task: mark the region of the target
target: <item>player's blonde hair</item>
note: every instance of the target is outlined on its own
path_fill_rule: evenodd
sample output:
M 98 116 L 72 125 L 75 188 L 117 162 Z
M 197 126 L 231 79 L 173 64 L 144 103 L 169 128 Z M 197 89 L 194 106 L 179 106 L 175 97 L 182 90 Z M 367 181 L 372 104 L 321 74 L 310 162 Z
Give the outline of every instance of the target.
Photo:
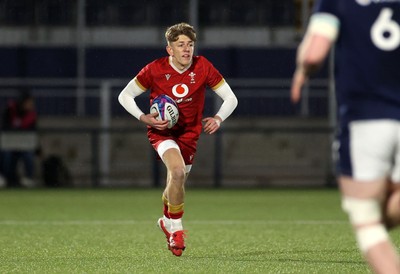
M 190 25 L 186 23 L 182 22 L 169 27 L 166 31 L 165 33 L 165 37 L 168 44 L 169 44 L 178 40 L 179 35 L 184 35 L 188 37 L 194 42 L 196 42 L 197 38 L 196 37 L 196 32 L 193 26 Z

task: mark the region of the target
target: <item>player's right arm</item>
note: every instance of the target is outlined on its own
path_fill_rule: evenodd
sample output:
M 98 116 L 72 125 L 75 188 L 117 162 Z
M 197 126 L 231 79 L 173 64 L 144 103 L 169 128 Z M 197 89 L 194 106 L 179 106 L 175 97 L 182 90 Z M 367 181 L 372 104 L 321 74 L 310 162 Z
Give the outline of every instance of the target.
M 296 70 L 293 77 L 291 91 L 291 98 L 293 102 L 299 102 L 302 87 L 307 80 L 309 76 L 319 69 L 319 68 L 327 56 L 332 45 L 336 40 L 339 29 L 339 21 L 337 17 L 328 13 L 317 13 L 312 15 L 305 35 L 297 51 Z
M 135 98 L 145 92 L 146 90 L 142 88 L 136 77 L 131 80 L 128 84 L 121 92 L 118 97 L 119 102 L 130 114 L 147 125 L 159 130 L 163 130 L 167 128 L 168 124 L 168 121 L 159 121 L 154 118 L 158 115 L 157 113 L 149 114 L 144 114 L 142 110 L 138 107 L 136 103 Z

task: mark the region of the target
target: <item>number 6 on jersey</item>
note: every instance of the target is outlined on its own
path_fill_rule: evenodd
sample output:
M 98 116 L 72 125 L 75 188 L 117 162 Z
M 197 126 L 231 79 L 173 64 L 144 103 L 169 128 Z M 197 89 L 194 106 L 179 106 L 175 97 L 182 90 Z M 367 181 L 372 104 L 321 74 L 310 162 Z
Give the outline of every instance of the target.
M 387 51 L 395 50 L 400 44 L 400 27 L 396 21 L 392 20 L 393 10 L 389 8 L 385 8 L 381 10 L 381 11 L 377 19 L 372 26 L 371 31 L 371 38 L 375 46 L 382 50 Z

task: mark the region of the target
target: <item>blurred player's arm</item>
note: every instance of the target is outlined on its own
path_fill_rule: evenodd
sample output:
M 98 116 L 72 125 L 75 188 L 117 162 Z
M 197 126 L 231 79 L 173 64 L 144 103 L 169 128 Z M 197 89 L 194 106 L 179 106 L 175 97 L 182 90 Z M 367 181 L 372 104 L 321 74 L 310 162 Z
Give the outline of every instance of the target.
M 223 102 L 220 108 L 217 113 L 214 117 L 208 117 L 203 119 L 204 125 L 204 131 L 209 134 L 216 132 L 220 126 L 221 122 L 222 122 L 229 117 L 237 106 L 238 102 L 237 98 L 230 87 L 228 83 L 223 79 L 223 83 L 214 90 L 217 95 L 223 100 Z
M 317 71 L 327 56 L 332 45 L 336 40 L 338 34 L 339 24 L 338 18 L 328 13 L 317 13 L 312 15 L 305 35 L 297 51 L 296 66 L 296 70 L 293 77 L 291 91 L 291 98 L 293 102 L 299 102 L 302 87 L 310 75 Z
M 142 88 L 136 77 L 131 80 L 128 84 L 121 92 L 118 97 L 119 102 L 129 113 L 140 121 L 148 125 L 160 130 L 166 129 L 169 121 L 159 121 L 154 118 L 158 115 L 157 113 L 149 114 L 144 114 L 142 110 L 138 107 L 136 103 L 135 98 L 145 92 L 146 90 Z

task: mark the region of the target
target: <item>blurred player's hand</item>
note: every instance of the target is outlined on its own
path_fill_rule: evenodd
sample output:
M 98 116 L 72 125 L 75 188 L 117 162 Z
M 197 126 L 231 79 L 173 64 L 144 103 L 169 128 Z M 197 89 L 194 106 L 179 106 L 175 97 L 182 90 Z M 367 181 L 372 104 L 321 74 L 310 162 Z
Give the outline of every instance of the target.
M 208 134 L 212 134 L 216 132 L 220 127 L 221 122 L 220 118 L 207 117 L 202 120 L 204 124 L 203 126 L 204 132 Z
M 304 73 L 304 70 L 302 69 L 297 69 L 294 74 L 292 81 L 291 90 L 291 100 L 293 103 L 297 103 L 300 99 L 301 95 L 301 91 L 303 86 L 307 80 L 307 78 Z
M 152 113 L 150 114 L 146 114 L 141 116 L 140 119 L 143 122 L 147 125 L 148 125 L 158 130 L 163 130 L 167 129 L 168 125 L 168 121 L 166 120 L 157 120 L 156 118 L 158 115 L 158 113 Z

